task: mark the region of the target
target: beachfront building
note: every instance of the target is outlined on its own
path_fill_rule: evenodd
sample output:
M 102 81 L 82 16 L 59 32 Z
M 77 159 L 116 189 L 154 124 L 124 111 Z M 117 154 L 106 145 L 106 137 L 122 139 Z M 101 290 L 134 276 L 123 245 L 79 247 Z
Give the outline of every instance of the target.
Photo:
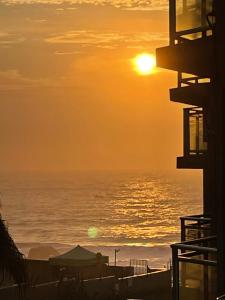
M 181 217 L 181 242 L 172 246 L 173 272 L 173 300 L 183 299 L 214 300 L 220 296 L 222 300 L 225 293 L 225 1 L 219 0 L 169 0 L 169 46 L 157 49 L 157 63 L 159 67 L 177 71 L 177 87 L 170 89 L 170 99 L 175 102 L 179 102 L 188 105 L 184 108 L 183 121 L 183 156 L 177 158 L 177 168 L 198 169 L 203 169 L 203 208 L 202 215 Z

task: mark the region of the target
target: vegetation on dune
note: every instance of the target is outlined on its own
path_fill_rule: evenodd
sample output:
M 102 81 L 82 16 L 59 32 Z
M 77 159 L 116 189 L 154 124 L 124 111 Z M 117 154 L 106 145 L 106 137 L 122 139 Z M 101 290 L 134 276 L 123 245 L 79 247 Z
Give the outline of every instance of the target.
M 4 274 L 8 274 L 11 275 L 15 282 L 16 283 L 20 285 L 26 281 L 26 272 L 25 261 L 23 255 L 18 249 L 9 233 L 4 221 L 0 214 L 0 269 L 3 275 L 2 282 L 4 279 Z

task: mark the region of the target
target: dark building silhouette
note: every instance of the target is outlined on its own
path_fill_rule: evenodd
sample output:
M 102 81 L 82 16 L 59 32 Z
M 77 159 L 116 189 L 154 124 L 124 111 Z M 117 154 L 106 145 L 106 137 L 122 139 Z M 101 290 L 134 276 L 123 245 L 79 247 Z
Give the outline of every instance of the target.
M 12 280 L 16 283 L 20 285 L 24 282 L 26 281 L 26 270 L 25 261 L 23 256 L 20 252 L 10 235 L 8 231 L 8 229 L 0 214 L 0 286 L 7 278 L 7 281 L 12 282 Z
M 203 208 L 202 215 L 181 217 L 181 242 L 172 246 L 173 264 L 173 299 L 195 299 L 202 300 L 215 299 L 225 294 L 225 0 L 169 0 L 169 28 L 170 42 L 169 46 L 157 49 L 157 63 L 159 67 L 177 71 L 178 77 L 177 87 L 170 90 L 170 97 L 171 101 L 183 103 L 189 105 L 184 110 L 183 133 L 184 139 L 183 156 L 177 158 L 177 168 L 203 169 Z

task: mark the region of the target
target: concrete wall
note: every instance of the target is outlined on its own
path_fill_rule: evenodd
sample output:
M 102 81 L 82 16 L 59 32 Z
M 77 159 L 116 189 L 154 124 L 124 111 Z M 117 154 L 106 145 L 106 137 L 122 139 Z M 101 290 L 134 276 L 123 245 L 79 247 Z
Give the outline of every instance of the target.
M 88 299 L 103 300 L 112 299 L 115 293 L 114 290 L 115 292 L 114 286 L 115 288 L 115 277 L 111 276 L 109 277 L 108 277 L 100 279 L 96 279 L 88 280 L 84 281 L 84 286 L 85 290 L 87 293 Z
M 57 281 L 59 278 L 59 273 L 58 269 L 54 266 L 51 266 L 48 261 L 42 260 L 33 260 L 27 259 L 26 261 L 26 265 L 28 280 L 29 284 L 33 285 L 48 282 Z M 15 283 L 12 277 L 8 274 L 4 274 L 0 270 L 0 278 L 1 286 L 11 286 Z
M 145 295 L 151 296 L 162 292 L 162 291 L 167 295 L 169 295 L 171 283 L 170 271 L 158 271 L 150 274 L 133 276 L 119 279 L 116 279 L 114 276 L 97 279 L 85 280 L 81 283 L 79 283 L 74 280 L 69 280 L 61 282 L 58 281 L 44 284 L 37 285 L 33 287 L 28 287 L 25 292 L 26 300 L 65 300 L 73 298 L 77 300 L 102 300 L 115 299 L 117 293 L 120 297 L 119 299 L 124 299 L 137 297 L 139 298 Z M 19 291 L 17 286 L 12 286 L 10 287 L 0 288 L 0 299 L 9 300 L 21 300 L 19 297 Z M 168 296 L 166 300 L 171 298 Z M 156 298 L 149 298 L 155 300 Z
M 121 278 L 118 282 L 118 286 L 119 294 L 124 296 L 127 297 L 133 297 L 137 296 L 140 297 L 147 295 L 151 295 L 151 293 L 154 293 L 158 291 L 164 291 L 170 293 L 171 291 L 171 271 L 169 270 L 161 270 L 163 271 L 158 271 L 150 273 L 143 275 L 138 275 L 130 277 Z
M 24 292 L 19 289 L 16 285 L 10 287 L 6 287 L 0 288 L 0 300 L 21 300 L 20 296 L 24 294 L 24 299 L 29 300 L 66 300 L 72 297 L 77 300 L 79 299 L 86 300 L 103 300 L 112 299 L 114 292 L 115 281 L 115 277 L 107 277 L 98 279 L 84 280 L 81 284 L 77 283 L 73 280 L 68 280 L 60 283 L 59 281 L 41 284 L 31 287 L 27 287 Z
M 30 259 L 26 260 L 27 269 L 29 281 L 29 283 L 34 284 L 32 285 L 49 282 L 56 281 L 59 279 L 59 272 L 57 267 L 50 265 L 48 261 L 42 260 L 33 260 Z
M 35 284 L 60 280 L 61 275 L 59 271 L 59 267 L 51 265 L 48 260 L 35 260 L 27 259 L 26 261 L 27 265 L 28 275 L 30 283 Z M 130 276 L 134 275 L 134 268 L 129 266 L 128 267 L 118 266 L 109 266 L 105 265 L 98 266 L 91 266 L 83 267 L 79 270 L 79 274 L 81 279 L 90 279 L 99 277 L 103 277 L 114 276 L 118 278 L 121 277 Z M 72 278 L 78 273 L 78 269 L 74 267 L 70 267 L 67 271 L 65 269 L 65 277 Z
M 109 275 L 114 276 L 118 278 L 130 276 L 133 276 L 134 274 L 134 267 L 128 266 L 108 266 L 106 270 L 106 273 L 103 275 L 111 276 Z
M 9 286 L 14 284 L 14 281 L 12 277 L 9 273 L 5 272 L 4 273 L 1 269 L 0 272 L 0 278 L 1 286 Z

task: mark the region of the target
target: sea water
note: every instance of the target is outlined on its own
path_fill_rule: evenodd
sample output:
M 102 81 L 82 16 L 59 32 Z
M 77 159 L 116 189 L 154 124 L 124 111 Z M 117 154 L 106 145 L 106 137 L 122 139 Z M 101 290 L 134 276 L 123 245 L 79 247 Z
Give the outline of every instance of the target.
M 30 173 L 4 174 L 0 175 L 0 188 L 2 207 L 2 214 L 8 225 L 10 232 L 22 251 L 26 254 L 32 246 L 43 244 L 52 244 L 59 252 L 63 252 L 78 244 L 84 246 L 94 251 L 100 251 L 104 254 L 110 256 L 110 261 L 114 260 L 114 249 L 120 249 L 117 255 L 119 264 L 128 264 L 130 258 L 143 259 L 148 259 L 151 266 L 164 266 L 170 260 L 170 244 L 179 241 L 179 234 L 180 228 L 179 217 L 183 215 L 200 214 L 202 209 L 202 193 L 201 174 L 183 171 L 169 172 L 140 172 L 135 171 L 113 172 L 104 172 L 85 171 L 81 172 L 59 173 Z

